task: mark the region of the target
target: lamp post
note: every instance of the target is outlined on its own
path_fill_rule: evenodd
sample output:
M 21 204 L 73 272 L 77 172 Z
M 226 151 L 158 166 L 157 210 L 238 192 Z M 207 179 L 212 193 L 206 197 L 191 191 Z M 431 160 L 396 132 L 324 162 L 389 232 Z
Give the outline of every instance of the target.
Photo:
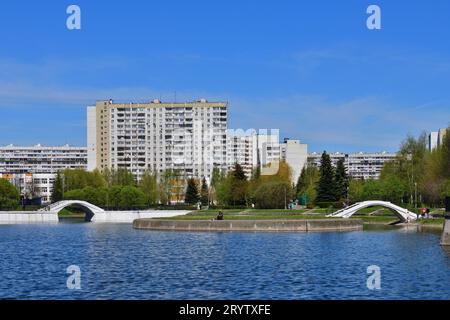
M 415 208 L 417 211 L 417 182 L 414 182 L 415 188 Z

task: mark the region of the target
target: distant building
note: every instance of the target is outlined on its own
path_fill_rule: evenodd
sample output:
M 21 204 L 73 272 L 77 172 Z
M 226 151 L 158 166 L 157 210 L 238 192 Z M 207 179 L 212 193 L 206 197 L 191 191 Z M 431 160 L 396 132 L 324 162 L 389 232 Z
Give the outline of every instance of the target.
M 236 164 L 234 163 L 239 163 L 243 169 L 247 177 L 250 178 L 253 170 L 257 164 L 257 157 L 255 145 L 256 145 L 256 135 L 236 135 L 228 133 L 227 136 L 227 159 L 228 169 L 230 169 Z
M 447 128 L 441 128 L 440 130 L 439 128 L 438 135 L 438 146 L 442 145 L 444 143 L 444 139 L 447 132 Z
M 397 154 L 385 152 L 375 153 L 362 153 L 364 152 L 346 154 L 344 153 L 337 152 L 329 154 L 333 165 L 335 166 L 340 159 L 343 159 L 348 175 L 355 179 L 378 179 L 384 164 L 387 162 L 395 160 Z M 321 154 L 315 152 L 308 155 L 308 165 L 320 166 Z
M 270 164 L 274 164 L 284 160 L 292 169 L 292 182 L 297 181 L 303 167 L 306 163 L 307 159 L 307 144 L 302 144 L 297 140 L 285 139 L 283 143 L 279 143 L 279 131 L 274 129 L 269 132 L 266 130 L 261 130 L 257 134 L 256 130 L 249 130 L 248 132 L 236 131 L 230 129 L 228 132 L 228 146 L 227 150 L 228 168 L 231 169 L 237 161 L 242 166 L 247 176 L 251 177 L 252 171 L 259 166 L 261 169 Z M 261 174 L 269 173 L 263 170 Z
M 438 145 L 439 136 L 439 132 L 430 132 L 430 134 L 428 136 L 428 150 L 431 151 L 435 149 Z
M 442 128 L 437 131 L 431 132 L 430 132 L 428 136 L 428 150 L 431 151 L 442 144 L 444 140 L 444 138 L 446 134 L 447 129 L 446 128 Z
M 299 140 L 295 140 L 285 139 L 283 144 L 281 144 L 281 159 L 285 161 L 292 169 L 292 180 L 295 184 L 298 179 L 304 166 L 306 165 L 307 161 L 307 144 L 302 144 Z
M 35 197 L 41 197 L 43 202 L 49 202 L 53 184 L 56 174 L 59 170 L 70 169 L 86 169 L 87 163 L 87 149 L 84 147 L 75 147 L 67 145 L 61 146 L 43 146 L 38 144 L 34 146 L 18 146 L 12 145 L 4 146 L 0 146 L 0 178 L 4 178 L 10 181 L 18 190 L 21 196 L 28 198 Z

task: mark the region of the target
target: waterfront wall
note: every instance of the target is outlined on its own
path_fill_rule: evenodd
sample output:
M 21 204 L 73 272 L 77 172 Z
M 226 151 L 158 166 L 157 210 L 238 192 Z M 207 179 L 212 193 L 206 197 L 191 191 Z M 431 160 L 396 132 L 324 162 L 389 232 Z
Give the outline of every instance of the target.
M 94 222 L 101 222 L 124 223 L 132 223 L 135 219 L 152 218 L 166 218 L 178 216 L 185 215 L 191 211 L 185 210 L 150 210 L 140 211 L 136 210 L 134 211 L 108 211 L 96 213 L 93 217 L 91 221 Z
M 25 223 L 23 224 L 30 223 L 58 223 L 58 217 L 57 213 L 53 212 L 44 212 L 46 213 L 41 212 L 19 211 L 13 211 L 15 212 L 7 211 L 0 211 L 0 224 L 20 224 Z
M 446 246 L 450 246 L 450 219 L 446 219 L 444 224 L 444 228 L 441 240 L 441 245 Z
M 138 219 L 133 222 L 133 227 L 137 229 L 158 230 L 183 231 L 253 231 L 280 232 L 284 231 L 289 232 L 314 232 L 337 231 L 347 231 L 362 230 L 363 226 L 362 220 L 354 219 L 327 219 L 305 220 L 214 220 L 166 220 L 144 219 Z
M 92 217 L 91 222 L 104 223 L 132 223 L 135 219 L 148 218 L 166 218 L 188 214 L 191 211 L 185 210 L 149 210 L 141 211 L 135 210 L 137 211 L 108 211 L 95 213 Z M 59 221 L 57 211 L 0 211 L 0 224 L 10 224 L 33 223 L 54 223 Z

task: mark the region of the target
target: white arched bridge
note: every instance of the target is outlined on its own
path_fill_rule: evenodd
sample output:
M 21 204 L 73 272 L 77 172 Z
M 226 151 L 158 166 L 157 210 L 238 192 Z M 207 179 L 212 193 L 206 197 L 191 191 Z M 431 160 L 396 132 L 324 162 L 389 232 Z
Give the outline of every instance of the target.
M 339 210 L 327 216 L 330 217 L 336 217 L 349 218 L 358 211 L 365 208 L 376 206 L 381 206 L 389 209 L 396 215 L 400 218 L 401 222 L 408 222 L 417 219 L 417 215 L 414 213 L 406 209 L 394 204 L 390 202 L 384 201 L 373 200 L 367 201 L 360 202 Z
M 106 211 L 103 209 L 86 201 L 78 200 L 63 200 L 54 203 L 35 212 L 43 214 L 47 213 L 55 216 L 56 222 L 58 219 L 58 213 L 65 208 L 74 205 L 81 207 L 86 214 L 86 220 L 94 222 L 127 222 L 131 223 L 134 219 L 143 218 L 159 218 L 172 217 L 186 214 L 190 212 L 189 210 L 156 210 L 152 209 L 140 210 L 130 210 Z
M 86 201 L 78 200 L 62 200 L 49 205 L 49 206 L 43 208 L 38 210 L 39 211 L 50 211 L 58 213 L 58 212 L 67 207 L 73 205 L 77 205 L 87 210 L 93 214 L 104 212 L 105 212 L 105 210 Z

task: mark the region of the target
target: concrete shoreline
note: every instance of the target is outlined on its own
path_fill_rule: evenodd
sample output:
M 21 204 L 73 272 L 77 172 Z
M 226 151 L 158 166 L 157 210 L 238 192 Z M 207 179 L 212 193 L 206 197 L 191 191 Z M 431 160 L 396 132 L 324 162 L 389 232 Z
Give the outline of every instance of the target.
M 132 223 L 135 219 L 148 218 L 166 218 L 188 214 L 191 211 L 185 210 L 131 210 L 129 211 L 104 211 L 89 215 L 89 221 L 95 223 Z M 0 211 L 0 225 L 5 224 L 28 224 L 41 223 L 58 223 L 59 219 L 57 211 Z
M 232 231 L 263 232 L 320 232 L 353 231 L 359 231 L 363 230 L 363 224 L 362 220 L 356 219 L 325 219 L 285 220 L 283 219 L 269 220 L 179 220 L 139 219 L 133 220 L 133 228 L 137 229 L 146 230 L 173 231 L 202 231 L 215 232 Z
M 445 221 L 443 232 L 441 238 L 441 242 L 439 243 L 443 246 L 445 246 L 450 247 L 450 219 L 447 218 Z

